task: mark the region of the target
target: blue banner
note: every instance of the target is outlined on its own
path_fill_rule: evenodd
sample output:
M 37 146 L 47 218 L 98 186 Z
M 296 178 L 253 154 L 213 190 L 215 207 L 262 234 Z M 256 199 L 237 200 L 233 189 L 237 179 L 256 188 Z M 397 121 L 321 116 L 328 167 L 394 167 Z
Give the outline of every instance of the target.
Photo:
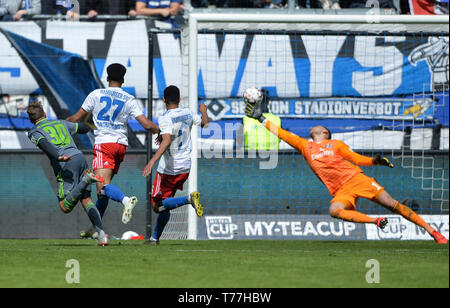
M 436 124 L 448 125 L 449 92 L 439 92 L 431 94 L 424 94 L 402 97 L 376 98 L 329 98 L 289 99 L 282 99 L 274 98 L 270 100 L 269 107 L 269 111 L 274 114 L 283 118 L 316 119 L 357 119 L 372 120 L 376 122 L 380 120 L 431 121 Z M 245 117 L 245 104 L 241 98 L 233 99 L 201 100 L 207 105 L 213 119 L 217 120 L 221 120 L 241 118 Z
M 423 33 L 375 34 L 352 32 L 327 34 L 306 32 L 287 33 L 249 33 L 238 31 L 232 34 L 199 33 L 198 42 L 198 63 L 199 99 L 208 105 L 209 116 L 221 126 L 240 122 L 244 116 L 244 104 L 240 96 L 246 88 L 254 86 L 267 89 L 271 97 L 270 111 L 282 118 L 283 127 L 303 136 L 308 135 L 307 129 L 319 120 L 336 131 L 366 130 L 384 126 L 392 126 L 393 121 L 405 121 L 409 125 L 442 125 L 448 128 L 449 33 Z M 91 90 L 97 86 L 84 78 L 77 78 L 86 65 L 83 59 L 92 58 L 101 81 L 106 85 L 106 67 L 112 63 L 121 63 L 127 67 L 124 89 L 141 99 L 146 99 L 148 92 L 148 29 L 155 25 L 142 20 L 124 22 L 84 23 L 32 22 L 20 28 L 21 34 L 34 40 L 28 40 L 16 35 L 29 60 L 43 71 L 42 75 L 59 91 L 62 107 L 74 114 Z M 153 51 L 153 99 L 161 98 L 165 87 L 172 84 L 183 87 L 182 43 L 171 33 L 160 33 L 155 36 Z M 0 34 L 0 91 L 7 95 L 43 94 L 31 71 L 4 36 Z M 14 105 L 7 102 L 0 106 L 0 128 L 24 129 L 28 126 L 23 109 L 11 114 Z M 154 119 L 164 107 L 159 100 L 154 100 Z M 134 131 L 143 131 L 142 127 L 134 120 L 129 124 Z M 17 31 L 12 23 L 1 23 L 1 28 Z M 59 71 L 64 66 L 66 71 Z

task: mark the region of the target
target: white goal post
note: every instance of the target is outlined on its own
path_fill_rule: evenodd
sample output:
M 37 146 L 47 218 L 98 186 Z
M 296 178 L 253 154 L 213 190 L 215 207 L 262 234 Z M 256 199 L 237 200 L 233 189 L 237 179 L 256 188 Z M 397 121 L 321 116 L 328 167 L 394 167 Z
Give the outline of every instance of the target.
M 375 14 L 357 15 L 317 15 L 268 13 L 264 14 L 208 13 L 194 13 L 189 13 L 188 34 L 188 83 L 189 107 L 194 112 L 198 112 L 198 35 L 199 31 L 207 29 L 241 30 L 248 29 L 253 30 L 257 29 L 262 30 L 274 29 L 279 30 L 348 30 L 401 32 L 406 31 L 432 31 L 436 30 L 448 33 L 449 20 L 447 16 L 409 15 L 379 15 Z M 199 148 L 198 131 L 192 130 L 192 142 L 193 148 L 191 173 L 189 179 L 189 191 L 197 190 L 198 159 L 199 151 L 194 150 Z M 188 214 L 188 239 L 197 240 L 197 227 L 198 219 L 191 207 Z

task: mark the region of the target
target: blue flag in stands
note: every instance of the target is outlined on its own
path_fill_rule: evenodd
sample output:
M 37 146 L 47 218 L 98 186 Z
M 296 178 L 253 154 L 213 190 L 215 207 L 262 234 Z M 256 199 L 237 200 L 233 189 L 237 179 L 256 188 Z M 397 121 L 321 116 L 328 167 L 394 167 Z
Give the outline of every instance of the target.
M 79 55 L 67 52 L 63 50 L 31 40 L 11 32 L 0 29 L 4 35 L 8 38 L 12 45 L 18 52 L 22 59 L 28 67 L 39 85 L 43 93 L 47 98 L 58 118 L 63 119 L 78 111 L 88 94 L 94 90 L 100 88 L 104 87 L 94 74 L 88 62 Z M 92 144 L 86 135 L 79 135 L 80 139 L 85 147 L 91 148 Z

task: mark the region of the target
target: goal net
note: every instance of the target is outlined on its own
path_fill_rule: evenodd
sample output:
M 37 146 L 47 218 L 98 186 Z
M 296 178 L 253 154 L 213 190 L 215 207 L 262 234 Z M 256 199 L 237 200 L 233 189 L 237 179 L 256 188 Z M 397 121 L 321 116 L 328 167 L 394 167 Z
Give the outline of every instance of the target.
M 332 219 L 329 215 L 330 196 L 327 189 L 316 177 L 300 154 L 284 143 L 262 142 L 255 148 L 250 147 L 251 138 L 260 138 L 261 131 L 252 132 L 252 125 L 246 125 L 242 93 L 246 88 L 255 86 L 267 90 L 270 98 L 267 112 L 279 119 L 283 128 L 308 140 L 310 127 L 317 125 L 326 126 L 333 132 L 333 139 L 343 140 L 353 151 L 369 156 L 379 154 L 389 157 L 395 165 L 394 169 L 379 167 L 363 167 L 365 174 L 376 179 L 396 199 L 406 203 L 436 227 L 448 226 L 448 161 L 449 157 L 448 80 L 449 74 L 448 19 L 420 16 L 325 16 L 252 14 L 213 14 L 195 13 L 190 15 L 189 26 L 181 34 L 182 66 L 184 102 L 196 111 L 199 103 L 206 103 L 212 121 L 209 127 L 193 132 L 194 153 L 188 191 L 200 190 L 205 208 L 205 218 L 197 219 L 189 207 L 180 209 L 168 227 L 167 238 L 216 239 L 428 239 L 425 233 L 397 217 L 392 217 L 389 230 L 382 232 L 364 226 Z M 362 198 L 356 206 L 359 211 L 372 215 L 390 214 L 383 207 Z

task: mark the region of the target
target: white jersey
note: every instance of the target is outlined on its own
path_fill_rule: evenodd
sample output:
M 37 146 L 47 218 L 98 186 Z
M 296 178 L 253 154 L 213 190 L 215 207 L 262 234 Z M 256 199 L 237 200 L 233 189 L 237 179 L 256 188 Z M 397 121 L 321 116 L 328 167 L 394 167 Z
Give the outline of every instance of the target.
M 105 89 L 97 89 L 90 93 L 84 102 L 81 108 L 87 112 L 92 111 L 93 122 L 94 122 L 96 128 L 94 132 L 95 138 L 95 144 L 110 143 L 119 143 L 128 146 L 127 126 L 130 117 L 135 117 L 144 114 L 133 96 L 127 93 L 120 88 L 116 87 L 110 87 Z
M 158 120 L 159 122 L 159 127 L 161 131 L 161 135 L 170 133 L 172 140 L 171 144 L 169 148 L 160 159 L 157 171 L 162 174 L 173 175 L 177 175 L 190 172 L 191 164 L 191 154 L 192 150 L 191 131 L 193 125 L 201 125 L 201 116 L 193 113 L 187 108 L 177 108 L 166 111 Z

